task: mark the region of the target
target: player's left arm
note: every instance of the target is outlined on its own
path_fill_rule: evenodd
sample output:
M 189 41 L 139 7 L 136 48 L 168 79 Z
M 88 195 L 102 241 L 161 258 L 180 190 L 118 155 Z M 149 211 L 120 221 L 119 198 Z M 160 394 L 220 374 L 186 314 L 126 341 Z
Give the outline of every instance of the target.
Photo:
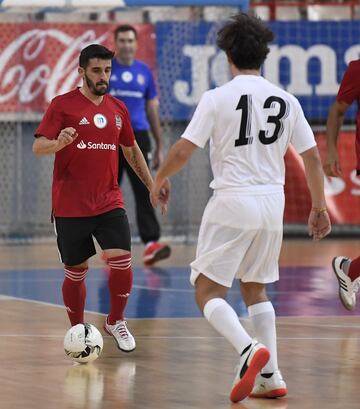
M 186 164 L 190 159 L 193 153 L 197 147 L 204 148 L 207 142 L 210 138 L 213 132 L 215 121 L 215 105 L 208 90 L 203 94 L 191 120 L 179 141 L 174 144 L 169 151 L 164 163 L 160 167 L 155 178 L 154 184 L 151 190 L 150 199 L 153 206 L 156 208 L 161 198 L 161 193 L 164 188 L 167 178 L 179 172 Z
M 151 174 L 144 157 L 138 145 L 135 141 L 133 146 L 128 146 L 120 145 L 126 159 L 129 164 L 134 171 L 150 192 L 153 184 L 153 180 Z
M 126 159 L 129 164 L 140 179 L 145 185 L 150 192 L 153 187 L 153 180 L 150 171 L 143 155 L 140 149 L 135 141 L 133 146 L 128 146 L 120 145 Z M 168 179 L 165 179 L 159 193 L 158 201 L 161 205 L 161 209 L 163 214 L 167 212 L 167 204 L 169 199 L 170 191 L 170 183 Z
M 159 98 L 155 97 L 146 101 L 146 107 L 147 115 L 150 125 L 152 134 L 155 141 L 155 147 L 154 156 L 153 167 L 156 171 L 158 169 L 163 159 L 163 142 L 161 126 L 159 112 Z
M 173 145 L 169 151 L 167 156 L 157 172 L 153 186 L 151 190 L 150 196 L 151 202 L 154 207 L 158 207 L 157 206 L 161 197 L 161 191 L 165 186 L 167 182 L 169 177 L 177 173 L 187 164 L 191 157 L 193 153 L 198 146 L 193 143 L 185 138 L 181 138 L 180 140 Z

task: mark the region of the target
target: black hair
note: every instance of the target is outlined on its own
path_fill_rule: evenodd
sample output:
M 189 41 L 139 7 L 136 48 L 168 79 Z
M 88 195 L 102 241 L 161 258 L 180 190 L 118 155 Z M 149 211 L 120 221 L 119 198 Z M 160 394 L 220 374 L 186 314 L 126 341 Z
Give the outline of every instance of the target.
M 119 33 L 121 33 L 131 31 L 134 33 L 136 40 L 138 36 L 137 31 L 133 26 L 128 24 L 124 24 L 117 27 L 114 31 L 114 35 L 115 41 Z
M 243 13 L 232 16 L 230 20 L 217 32 L 217 44 L 220 49 L 224 50 L 227 55 L 238 69 L 259 69 L 265 60 L 269 51 L 268 43 L 274 40 L 274 33 L 264 24 L 260 18 L 251 16 Z
M 114 56 L 114 52 L 111 51 L 105 47 L 99 44 L 91 44 L 83 49 L 80 54 L 79 59 L 79 66 L 83 68 L 86 68 L 89 63 L 89 60 L 93 58 L 98 58 L 104 60 L 111 60 Z

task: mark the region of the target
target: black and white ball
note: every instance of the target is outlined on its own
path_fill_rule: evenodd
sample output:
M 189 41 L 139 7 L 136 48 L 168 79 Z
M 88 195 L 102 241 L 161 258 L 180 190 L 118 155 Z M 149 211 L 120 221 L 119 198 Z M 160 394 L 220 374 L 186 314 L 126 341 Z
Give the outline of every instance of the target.
M 66 334 L 64 340 L 64 349 L 66 354 L 75 362 L 84 363 L 91 362 L 97 359 L 100 355 L 103 348 L 103 337 L 97 328 L 91 324 L 86 323 L 82 324 L 78 324 L 70 328 Z

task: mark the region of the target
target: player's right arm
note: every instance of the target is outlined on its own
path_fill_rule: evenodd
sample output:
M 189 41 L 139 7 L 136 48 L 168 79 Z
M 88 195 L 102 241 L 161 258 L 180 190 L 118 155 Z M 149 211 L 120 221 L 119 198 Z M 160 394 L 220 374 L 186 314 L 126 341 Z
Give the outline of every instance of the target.
M 360 92 L 360 68 L 359 61 L 351 61 L 342 79 L 337 95 L 336 100 L 332 105 L 329 112 L 327 120 L 327 127 L 326 131 L 327 137 L 327 151 L 326 158 L 323 165 L 323 169 L 327 176 L 332 176 L 336 177 L 341 175 L 341 169 L 338 156 L 337 147 L 337 141 L 339 132 L 344 120 L 345 113 L 352 103 L 359 98 Z
M 324 189 L 324 176 L 318 149 L 316 146 L 304 151 L 301 155 L 305 169 L 305 173 L 312 201 L 312 207 L 309 216 L 308 221 L 309 235 L 313 237 L 314 240 L 320 240 L 331 232 L 331 225 L 328 213 L 327 213 Z
M 156 207 L 161 197 L 161 192 L 164 187 L 168 177 L 175 175 L 187 164 L 195 150 L 199 147 L 203 149 L 211 136 L 215 125 L 215 106 L 210 94 L 211 92 L 208 91 L 203 94 L 190 122 L 184 132 L 180 140 L 175 143 L 170 149 L 164 161 L 158 170 L 150 196 L 153 207 Z
M 33 144 L 32 150 L 35 155 L 46 155 L 53 154 L 59 151 L 74 141 L 78 135 L 75 129 L 71 127 L 68 127 L 61 130 L 57 138 L 58 139 L 49 139 L 46 137 L 41 135 L 36 138 Z
M 71 127 L 66 127 L 64 120 L 64 115 L 63 111 L 64 101 L 61 97 L 54 97 L 46 111 L 44 116 L 35 132 L 35 139 L 32 150 L 35 155 L 45 155 L 54 154 L 73 142 L 78 135 L 75 129 Z
M 323 165 L 323 168 L 326 175 L 329 176 L 337 177 L 341 175 L 341 168 L 337 151 L 337 141 L 339 132 L 344 120 L 344 115 L 350 105 L 343 101 L 335 101 L 332 105 L 329 111 L 326 127 L 327 141 L 327 149 L 326 158 Z
M 301 155 L 304 164 L 306 180 L 310 191 L 312 205 L 308 220 L 308 226 L 309 234 L 315 240 L 320 240 L 331 232 L 331 223 L 327 212 L 324 189 L 324 175 L 320 157 L 312 129 L 306 119 L 300 104 L 296 101 L 297 111 L 292 134 L 290 141 L 297 153 Z

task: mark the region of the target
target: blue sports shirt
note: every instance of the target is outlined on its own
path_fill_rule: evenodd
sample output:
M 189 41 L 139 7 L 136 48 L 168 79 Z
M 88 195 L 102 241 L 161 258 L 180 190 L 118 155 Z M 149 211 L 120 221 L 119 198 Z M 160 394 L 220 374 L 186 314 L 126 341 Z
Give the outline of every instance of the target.
M 138 60 L 134 60 L 131 66 L 124 65 L 120 64 L 115 57 L 112 62 L 112 71 L 109 86 L 109 93 L 113 96 L 124 102 L 130 114 L 131 121 L 134 131 L 140 131 L 149 130 L 150 126 L 146 113 L 146 101 L 150 100 L 156 97 L 157 93 L 153 76 L 148 65 Z

